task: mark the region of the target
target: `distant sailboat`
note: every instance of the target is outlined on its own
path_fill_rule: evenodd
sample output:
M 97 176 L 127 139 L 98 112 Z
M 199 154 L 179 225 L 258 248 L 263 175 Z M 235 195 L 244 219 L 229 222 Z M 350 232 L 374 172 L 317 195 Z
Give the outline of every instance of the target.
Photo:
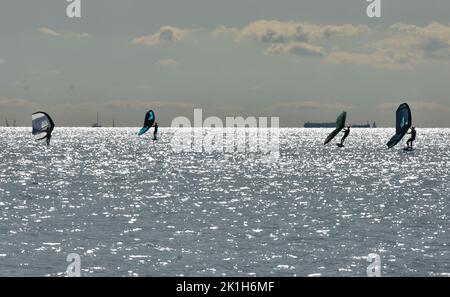
M 354 124 L 350 126 L 353 128 L 370 128 L 371 126 L 368 121 L 366 124 Z
M 99 118 L 99 114 L 97 111 L 97 122 L 92 125 L 92 127 L 96 128 L 99 127 L 103 127 L 100 125 Z

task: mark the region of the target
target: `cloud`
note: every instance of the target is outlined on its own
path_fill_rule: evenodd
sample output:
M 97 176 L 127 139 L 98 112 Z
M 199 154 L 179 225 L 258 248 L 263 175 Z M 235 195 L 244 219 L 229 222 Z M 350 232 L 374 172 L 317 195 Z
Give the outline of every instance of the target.
M 435 102 L 419 101 L 408 101 L 408 103 L 413 112 L 450 112 L 450 106 Z M 395 111 L 398 107 L 404 100 L 401 102 L 388 102 L 382 103 L 377 106 L 378 109 L 384 111 Z
M 448 41 L 444 41 L 439 39 L 431 38 L 427 38 L 429 39 L 424 40 L 421 45 L 421 50 L 423 50 L 424 56 L 424 57 L 428 58 L 439 59 L 446 59 L 450 58 L 450 45 Z
M 446 26 L 436 22 L 432 23 L 423 27 L 414 25 L 399 23 L 395 24 L 390 27 L 390 36 L 372 43 L 366 46 L 379 50 L 390 50 L 407 52 L 420 58 L 422 62 L 429 59 L 450 59 L 450 26 Z
M 340 64 L 363 65 L 381 69 L 396 70 L 412 70 L 418 65 L 429 60 L 450 60 L 450 27 L 436 22 L 423 26 L 397 23 L 382 31 L 371 30 L 367 25 L 360 25 L 347 24 L 335 25 L 331 24 L 327 25 L 304 22 L 269 20 L 256 20 L 242 27 L 234 27 L 220 26 L 211 31 L 212 37 L 228 36 L 236 42 L 254 41 L 269 45 L 265 50 L 265 54 L 291 54 L 296 56 L 313 57 L 322 57 L 325 64 Z M 134 38 L 133 44 L 141 44 L 150 46 L 181 41 L 194 30 L 177 28 L 170 26 L 163 26 L 157 32 L 151 35 Z M 357 43 L 356 37 L 366 33 L 366 37 L 372 37 L 372 41 L 358 47 L 353 46 L 349 49 L 330 50 L 330 43 L 337 42 L 341 38 L 352 38 Z M 176 62 L 163 60 L 157 65 L 167 68 L 179 66 Z
M 345 64 L 368 65 L 379 69 L 402 70 L 412 70 L 416 64 L 422 62 L 422 58 L 420 56 L 408 51 L 388 49 L 383 49 L 370 53 L 363 53 L 339 51 L 333 51 L 322 61 L 326 64 Z
M 51 29 L 44 27 L 40 28 L 37 30 L 41 33 L 56 37 L 60 37 L 61 35 L 61 34 Z
M 340 35 L 345 36 L 351 37 L 359 35 L 364 33 L 368 33 L 370 30 L 368 26 L 366 25 L 357 25 L 346 24 L 338 26 L 332 25 L 328 25 L 321 27 L 320 32 L 322 37 L 327 38 Z
M 317 56 L 322 57 L 326 54 L 323 48 L 306 43 L 298 42 L 283 44 L 273 44 L 266 50 L 266 54 L 270 54 L 289 53 L 302 56 Z
M 368 26 L 347 24 L 339 25 L 323 25 L 306 22 L 285 22 L 274 20 L 257 20 L 241 28 L 220 26 L 211 32 L 213 37 L 226 36 L 232 37 L 235 42 L 254 41 L 269 45 L 265 52 L 267 54 L 291 54 L 299 56 L 318 57 L 324 57 L 324 64 L 342 64 L 365 65 L 375 68 L 394 70 L 412 70 L 418 65 L 429 60 L 450 60 L 450 25 L 445 25 L 435 22 L 422 26 L 399 23 L 393 25 L 384 30 L 371 30 Z M 362 34 L 366 34 L 366 37 L 372 37 L 372 41 L 358 47 L 354 46 L 350 49 L 328 50 L 330 43 L 336 42 L 338 38 L 353 38 L 356 43 L 357 37 Z
M 276 54 L 287 53 L 302 56 L 312 56 L 322 57 L 326 56 L 326 52 L 324 48 L 320 46 L 312 44 L 329 39 L 335 36 L 343 36 L 350 37 L 371 31 L 366 25 L 352 25 L 348 24 L 340 25 L 319 25 L 306 22 L 283 22 L 275 20 L 257 20 L 240 29 L 238 28 L 221 26 L 217 28 L 212 32 L 212 36 L 216 37 L 221 36 L 230 36 L 234 38 L 235 42 L 250 41 L 256 41 L 270 45 L 266 50 L 265 54 Z
M 42 27 L 38 29 L 38 32 L 45 34 L 49 36 L 61 38 L 65 38 L 82 39 L 91 37 L 92 36 L 88 33 L 80 33 L 69 31 L 57 31 L 46 27 Z
M 396 70 L 410 70 L 415 68 L 416 66 L 429 60 L 437 59 L 441 60 L 445 59 L 450 60 L 450 27 L 435 22 L 423 27 L 409 24 L 398 23 L 391 26 L 387 32 L 387 37 L 369 43 L 364 46 L 365 50 L 369 49 L 373 50 L 369 53 L 338 51 L 332 51 L 323 62 L 327 64 L 345 64 L 368 65 L 376 68 Z
M 160 28 L 158 32 L 150 35 L 137 37 L 132 40 L 132 44 L 137 44 L 151 46 L 170 43 L 182 41 L 188 35 L 194 31 L 191 29 L 183 29 L 170 26 L 165 26 Z
M 228 28 L 224 26 L 219 27 L 212 32 L 213 36 L 228 35 L 234 36 L 236 41 L 255 40 L 267 43 L 307 42 L 313 40 L 318 40 L 324 38 L 329 38 L 333 36 L 355 36 L 370 31 L 367 25 L 352 25 L 348 24 L 340 25 L 318 25 L 306 22 L 283 22 L 275 20 L 257 20 L 240 29 L 236 28 Z
M 240 29 L 238 28 L 228 27 L 221 25 L 212 31 L 211 34 L 213 37 L 228 36 L 235 37 L 239 35 L 240 31 Z
M 302 27 L 298 27 L 293 23 L 284 23 L 277 21 L 256 21 L 243 28 L 239 34 L 237 41 L 248 40 L 256 40 L 261 42 L 270 43 L 285 43 L 289 41 L 308 41 L 309 37 L 308 33 L 303 32 Z
M 397 23 L 391 26 L 391 30 L 395 32 L 417 35 L 427 37 L 437 38 L 448 41 L 450 38 L 450 26 L 446 26 L 441 24 L 437 22 L 433 22 L 428 25 L 423 27 L 409 24 Z
M 32 102 L 27 100 L 18 98 L 0 97 L 0 107 L 3 108 L 31 108 L 35 105 Z
M 7 63 L 5 62 L 7 61 L 2 58 L 0 58 L 0 64 L 2 64 Z
M 172 59 L 164 59 L 156 62 L 155 65 L 160 67 L 166 69 L 176 68 L 179 67 L 179 63 L 176 61 Z

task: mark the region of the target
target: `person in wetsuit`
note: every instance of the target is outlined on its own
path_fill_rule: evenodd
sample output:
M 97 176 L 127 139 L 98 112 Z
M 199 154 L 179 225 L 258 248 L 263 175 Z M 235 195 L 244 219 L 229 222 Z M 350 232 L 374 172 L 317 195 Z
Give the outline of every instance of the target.
M 347 127 L 343 129 L 344 134 L 342 138 L 341 139 L 341 145 L 345 144 L 344 143 L 344 142 L 349 135 L 350 133 L 350 126 Z
M 157 122 L 156 124 L 155 122 L 154 126 L 153 139 L 153 140 L 157 140 L 157 136 L 158 128 L 159 127 Z
M 46 139 L 47 146 L 51 145 L 50 144 L 51 136 L 51 130 L 47 130 Z
M 407 142 L 407 147 L 408 149 L 412 149 L 413 147 L 413 142 L 415 141 L 416 137 L 416 131 L 414 125 L 412 128 L 411 126 L 411 131 L 412 132 L 406 133 L 411 135 L 411 137 Z

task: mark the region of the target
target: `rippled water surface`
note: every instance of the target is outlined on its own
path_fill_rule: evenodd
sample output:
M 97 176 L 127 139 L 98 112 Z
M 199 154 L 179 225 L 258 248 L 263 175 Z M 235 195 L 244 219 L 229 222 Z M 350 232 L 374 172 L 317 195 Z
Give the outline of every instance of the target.
M 329 129 L 281 129 L 280 158 L 276 163 L 267 162 L 259 153 L 182 153 L 173 151 L 170 141 L 175 130 L 162 129 L 162 138 L 154 143 L 149 137 L 137 138 L 135 129 L 56 128 L 50 148 L 32 141 L 29 128 L 0 128 L 0 276 L 39 276 L 64 274 L 67 266 L 66 258 L 69 253 L 78 253 L 81 257 L 82 276 L 272 276 L 365 276 L 368 264 L 367 255 L 374 252 L 380 254 L 383 276 L 414 276 L 449 275 L 450 271 L 450 206 L 450 130 L 419 129 L 416 151 L 404 152 L 401 145 L 391 150 L 384 147 L 393 129 L 353 129 L 345 148 L 321 145 Z

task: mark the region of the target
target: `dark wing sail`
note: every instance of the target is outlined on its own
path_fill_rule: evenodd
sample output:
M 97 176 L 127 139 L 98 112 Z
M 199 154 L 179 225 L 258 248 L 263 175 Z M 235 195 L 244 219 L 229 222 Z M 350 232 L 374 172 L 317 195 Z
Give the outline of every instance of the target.
M 336 129 L 330 134 L 329 134 L 324 143 L 325 146 L 327 144 L 337 136 L 345 126 L 346 120 L 346 113 L 344 110 L 338 117 L 336 121 Z
M 412 125 L 412 117 L 410 108 L 408 104 L 406 103 L 402 103 L 398 108 L 396 112 L 396 134 L 391 138 L 387 144 L 388 148 L 392 148 L 393 147 L 399 143 L 410 128 Z
M 155 121 L 155 115 L 153 111 L 151 110 L 146 113 L 146 114 L 143 126 L 140 130 L 138 134 L 139 136 L 147 132 L 153 125 Z
M 50 136 L 55 126 L 53 121 L 52 119 L 47 113 L 38 111 L 40 112 L 33 113 L 32 116 L 32 133 L 35 137 L 36 140 L 40 140 L 46 138 L 48 134 Z

